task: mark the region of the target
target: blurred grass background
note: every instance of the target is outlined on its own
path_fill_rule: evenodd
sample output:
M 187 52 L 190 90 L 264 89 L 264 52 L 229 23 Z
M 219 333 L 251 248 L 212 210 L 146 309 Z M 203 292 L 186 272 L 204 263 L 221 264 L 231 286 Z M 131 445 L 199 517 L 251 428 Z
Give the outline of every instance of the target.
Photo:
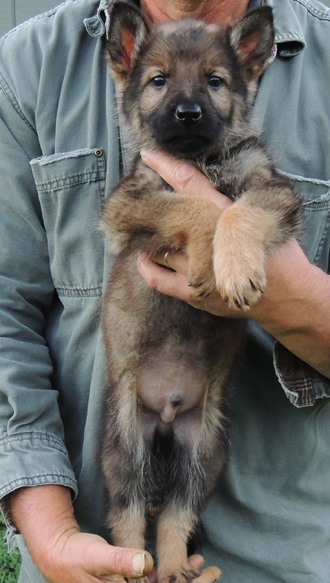
M 18 550 L 14 549 L 9 555 L 5 539 L 6 528 L 2 517 L 0 514 L 0 583 L 17 583 L 19 571 L 20 563 L 20 556 Z

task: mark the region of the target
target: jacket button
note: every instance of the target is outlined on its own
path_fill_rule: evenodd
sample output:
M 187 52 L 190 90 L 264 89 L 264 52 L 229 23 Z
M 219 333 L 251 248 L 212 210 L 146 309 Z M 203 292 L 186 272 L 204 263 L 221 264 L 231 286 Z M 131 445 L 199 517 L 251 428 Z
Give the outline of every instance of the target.
M 98 157 L 102 157 L 103 155 L 103 150 L 100 148 L 96 148 L 94 151 L 95 156 Z

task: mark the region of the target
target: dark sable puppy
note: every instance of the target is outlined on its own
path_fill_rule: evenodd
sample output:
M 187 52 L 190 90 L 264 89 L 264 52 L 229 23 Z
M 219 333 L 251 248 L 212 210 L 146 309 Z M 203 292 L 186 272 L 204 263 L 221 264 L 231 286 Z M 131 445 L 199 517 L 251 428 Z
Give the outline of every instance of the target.
M 157 516 L 157 545 L 158 577 L 159 583 L 183 583 L 198 575 L 187 563 L 187 541 L 197 524 L 199 512 L 214 485 L 226 459 L 226 436 L 225 403 L 231 376 L 238 364 L 244 329 L 243 321 L 217 318 L 170 297 L 166 297 L 149 288 L 136 271 L 137 253 L 142 249 L 152 255 L 180 249 L 188 255 L 190 268 L 189 279 L 196 296 L 206 295 L 217 289 L 232 307 L 245 309 L 258 300 L 266 284 L 265 261 L 268 251 L 300 233 L 300 203 L 286 180 L 276 172 L 266 149 L 256 134 L 251 121 L 251 104 L 258 79 L 266 67 L 273 50 L 274 39 L 271 8 L 264 7 L 251 12 L 227 29 L 190 19 L 167 23 L 149 29 L 139 11 L 126 3 L 116 2 L 112 9 L 108 48 L 110 68 L 120 90 L 122 110 L 126 118 L 136 153 L 143 147 L 161 149 L 191 162 L 205 174 L 219 190 L 236 202 L 223 213 L 205 201 L 175 193 L 136 156 L 129 174 L 122 179 L 110 195 L 104 214 L 104 228 L 115 256 L 114 267 L 104 299 L 104 330 L 109 368 L 109 397 L 103 456 L 103 466 L 110 497 L 109 522 L 115 544 L 128 547 L 144 547 L 146 509 Z

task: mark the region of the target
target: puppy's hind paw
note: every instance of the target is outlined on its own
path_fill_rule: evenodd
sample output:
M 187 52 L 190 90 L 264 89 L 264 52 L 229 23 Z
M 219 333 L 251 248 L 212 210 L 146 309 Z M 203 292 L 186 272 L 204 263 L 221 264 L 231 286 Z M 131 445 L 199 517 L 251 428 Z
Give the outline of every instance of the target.
M 197 570 L 189 566 L 184 566 L 171 573 L 161 575 L 157 578 L 159 583 L 189 583 L 200 576 L 200 572 Z

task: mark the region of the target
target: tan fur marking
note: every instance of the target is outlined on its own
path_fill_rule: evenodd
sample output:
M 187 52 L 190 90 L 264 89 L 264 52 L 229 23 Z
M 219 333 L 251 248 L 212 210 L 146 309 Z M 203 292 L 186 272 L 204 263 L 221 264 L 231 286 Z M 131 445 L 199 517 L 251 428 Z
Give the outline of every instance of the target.
M 135 507 L 130 506 L 126 509 L 114 512 L 111 519 L 112 535 L 114 545 L 127 548 L 139 548 L 143 549 L 145 545 L 144 530 L 145 532 L 145 520 L 144 513 Z
M 187 583 L 187 578 L 183 575 L 187 571 L 191 571 L 187 561 L 187 540 L 196 525 L 196 517 L 187 510 L 175 508 L 168 508 L 159 518 L 157 533 L 158 578 L 158 583 L 169 583 L 169 577 L 176 576 L 176 583 Z

